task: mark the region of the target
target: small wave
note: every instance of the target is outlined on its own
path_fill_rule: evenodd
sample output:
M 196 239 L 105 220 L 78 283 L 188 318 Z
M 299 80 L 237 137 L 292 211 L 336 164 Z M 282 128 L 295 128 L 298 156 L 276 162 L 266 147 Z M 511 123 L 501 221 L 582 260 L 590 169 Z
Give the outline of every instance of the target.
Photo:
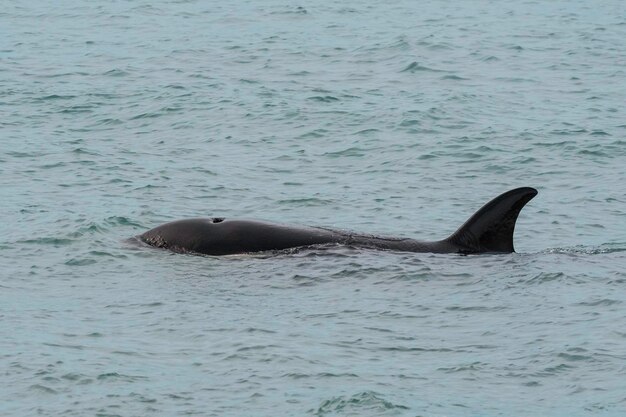
M 557 356 L 562 359 L 564 359 L 568 361 L 585 361 L 594 359 L 591 356 L 587 355 L 576 354 L 574 353 L 560 352 Z
M 44 169 L 51 169 L 55 168 L 64 167 L 66 166 L 66 164 L 62 162 L 58 162 L 56 163 L 52 163 L 41 165 L 40 164 L 39 168 Z
M 590 135 L 597 136 L 611 136 L 610 134 L 602 130 L 593 130 L 590 134 Z
M 69 381 L 79 381 L 85 383 L 84 381 L 88 380 L 91 381 L 90 379 L 86 377 L 86 375 L 78 373 L 68 373 L 61 376 L 61 379 Z
M 113 226 L 123 226 L 144 227 L 141 224 L 134 222 L 127 218 L 122 216 L 114 216 L 106 218 L 104 222 L 108 225 Z
M 269 348 L 276 348 L 279 346 L 275 345 L 270 345 L 272 344 L 268 345 L 259 345 L 245 346 L 237 349 L 236 351 L 239 352 L 255 351 L 268 349 Z
M 400 124 L 401 127 L 408 127 L 412 126 L 419 125 L 423 122 L 422 121 L 415 119 L 404 119 Z
M 72 153 L 80 155 L 84 155 L 101 156 L 98 152 L 86 150 L 86 149 L 79 147 L 72 150 Z M 86 161 L 82 161 L 80 162 L 84 162 Z
M 321 138 L 325 136 L 328 131 L 324 129 L 317 129 L 310 132 L 305 133 L 299 136 L 298 135 L 298 139 L 310 139 Z
M 138 380 L 144 380 L 149 378 L 141 376 L 136 376 L 120 374 L 116 372 L 108 372 L 110 373 L 105 373 L 98 375 L 97 379 L 100 381 L 117 381 L 134 382 Z
M 42 393 L 49 394 L 57 394 L 57 391 L 53 389 L 40 384 L 34 384 L 36 385 L 31 385 L 29 388 L 30 390 L 35 391 Z
M 115 99 L 120 97 L 121 96 L 115 93 L 87 93 L 84 95 L 91 97 L 93 97 L 105 99 Z
M 90 255 L 97 257 L 111 257 L 121 259 L 126 259 L 127 257 L 126 255 L 120 254 L 116 254 L 118 255 L 109 252 L 101 251 L 90 251 L 89 254 Z
M 443 80 L 448 80 L 459 81 L 468 80 L 468 78 L 460 77 L 462 76 L 452 75 L 445 75 L 440 78 Z
M 165 186 L 159 185 L 148 184 L 146 185 L 137 187 L 135 190 L 146 190 L 153 189 L 166 188 Z
M 124 124 L 122 123 L 124 122 L 119 119 L 115 118 L 106 118 L 96 121 L 95 126 L 103 125 L 106 126 L 112 126 L 119 125 Z
M 159 117 L 163 115 L 163 113 L 159 111 L 155 112 L 147 112 L 136 115 L 130 118 L 129 120 L 136 120 L 148 118 L 155 118 Z
M 158 401 L 154 398 L 150 398 L 140 394 L 136 393 L 131 393 L 129 396 L 136 399 L 140 402 L 145 403 L 155 403 Z
M 327 103 L 339 101 L 339 99 L 333 96 L 327 95 L 325 96 L 316 96 L 308 97 L 308 100 Z
M 611 155 L 610 155 L 605 152 L 601 150 L 595 150 L 583 149 L 578 152 L 579 155 L 591 156 L 600 157 L 611 157 Z
M 548 377 L 556 375 L 562 373 L 569 372 L 573 367 L 566 364 L 562 363 L 554 366 L 547 367 L 541 371 L 533 373 L 529 376 L 533 377 Z
M 553 254 L 578 254 L 591 255 L 606 254 L 617 253 L 626 251 L 626 243 L 612 243 L 610 244 L 605 244 L 598 246 L 588 247 L 580 245 L 570 247 L 554 248 L 549 249 L 543 252 Z
M 298 6 L 293 9 L 288 10 L 276 11 L 269 13 L 272 15 L 304 15 L 308 14 L 308 12 L 305 8 L 301 6 Z
M 67 100 L 75 98 L 77 96 L 71 95 L 65 95 L 51 94 L 53 95 L 49 95 L 41 97 L 36 99 L 36 101 L 40 101 L 59 100 Z
M 9 157 L 10 156 L 18 158 L 36 158 L 45 156 L 45 154 L 41 152 L 25 152 L 15 151 L 11 151 L 6 153 Z
M 76 71 L 74 72 L 65 72 L 57 73 L 42 75 L 39 77 L 44 78 L 58 78 L 72 76 L 87 76 L 91 74 L 84 72 L 80 71 Z
M 537 81 L 533 79 L 524 78 L 520 77 L 496 77 L 495 79 L 496 81 L 500 81 L 516 83 L 537 83 Z
M 485 365 L 480 362 L 473 362 L 473 363 L 462 365 L 455 366 L 451 367 L 441 367 L 436 370 L 441 371 L 445 373 L 455 373 L 469 371 L 474 371 L 482 369 L 483 365 Z
M 362 157 L 365 155 L 365 151 L 363 149 L 356 147 L 351 147 L 340 151 L 324 153 L 324 156 L 333 157 L 331 158 L 344 157 Z
M 536 284 L 540 284 L 553 281 L 558 280 L 565 278 L 565 274 L 560 272 L 554 273 L 542 272 L 529 279 L 523 280 L 524 282 Z
M 142 356 L 142 354 L 137 352 L 127 351 L 116 350 L 111 352 L 113 354 L 125 356 L 140 357 Z
M 418 62 L 414 61 L 402 70 L 399 72 L 409 72 L 413 73 L 420 72 L 445 72 L 445 71 L 424 66 L 420 65 Z
M 339 413 L 343 415 L 360 415 L 365 412 L 376 413 L 376 415 L 393 414 L 401 410 L 408 410 L 409 407 L 402 405 L 393 403 L 385 399 L 381 394 L 371 391 L 360 392 L 349 397 L 345 396 L 334 397 L 325 401 L 315 410 L 309 410 L 318 416 L 324 416 Z
M 378 133 L 380 132 L 380 130 L 375 128 L 371 128 L 369 129 L 365 129 L 355 132 L 354 135 L 368 135 Z
M 77 350 L 83 350 L 84 348 L 84 346 L 80 345 L 62 344 L 52 343 L 48 343 L 47 342 L 43 343 L 44 346 L 65 348 Z
M 620 304 L 623 302 L 619 300 L 605 299 L 601 299 L 599 300 L 598 300 L 583 302 L 578 303 L 577 305 L 584 306 L 596 307 L 597 306 L 609 306 L 613 305 Z
M 70 236 L 74 238 L 80 237 L 86 235 L 105 233 L 106 229 L 100 225 L 94 222 L 90 222 L 80 227 L 74 232 L 70 233 Z
M 107 76 L 111 76 L 116 77 L 124 76 L 128 75 L 128 72 L 125 71 L 120 69 L 112 69 L 114 70 L 110 70 L 103 73 L 103 75 Z
M 379 51 L 394 50 L 407 50 L 411 47 L 409 43 L 404 36 L 400 36 L 400 37 L 393 41 L 389 43 L 377 43 L 373 45 L 360 46 L 353 51 L 362 56 L 366 56 L 371 57 L 372 54 Z M 374 62 L 372 61 L 361 61 L 364 62 Z
M 294 76 L 301 77 L 308 76 L 312 74 L 311 72 L 304 70 L 300 70 L 302 71 L 298 71 L 287 74 L 289 76 Z
M 70 245 L 75 241 L 72 239 L 53 237 L 42 237 L 42 238 L 23 240 L 16 242 L 19 243 L 32 244 L 51 245 L 56 247 Z
M 282 376 L 294 379 L 318 378 L 358 378 L 359 376 L 353 373 L 341 373 L 337 374 L 333 373 L 325 372 L 314 374 L 309 374 L 295 372 L 287 373 Z
M 429 50 L 438 51 L 452 50 L 454 47 L 453 45 L 445 42 L 436 42 L 420 41 L 419 40 L 418 45 L 423 46 L 429 49 Z
M 436 352 L 440 353 L 453 352 L 453 350 L 448 348 L 435 348 L 413 347 L 383 347 L 378 349 L 378 350 L 386 352 L 409 352 L 407 353 L 414 352 Z
M 327 200 L 315 198 L 296 198 L 294 199 L 289 199 L 279 200 L 277 204 L 283 204 L 301 206 L 305 207 L 320 206 L 325 206 L 333 203 L 331 200 Z
M 452 306 L 450 307 L 446 307 L 446 310 L 451 311 L 475 311 L 479 312 L 494 311 L 499 311 L 504 310 L 508 307 L 504 306 L 487 307 L 485 306 Z
M 273 334 L 278 333 L 275 331 L 266 329 L 249 327 L 249 328 L 244 329 L 243 332 L 248 333 L 256 333 Z
M 85 266 L 93 264 L 97 262 L 95 259 L 87 258 L 73 258 L 65 262 L 65 265 L 72 266 Z

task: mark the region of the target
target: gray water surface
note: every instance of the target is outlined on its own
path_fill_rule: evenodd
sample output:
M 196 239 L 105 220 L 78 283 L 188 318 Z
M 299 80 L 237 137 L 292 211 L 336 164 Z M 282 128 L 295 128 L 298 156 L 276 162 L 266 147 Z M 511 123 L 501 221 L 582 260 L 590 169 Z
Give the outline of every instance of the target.
M 626 414 L 626 100 L 626 9 L 621 1 L 529 2 L 321 2 L 238 1 L 227 3 L 192 1 L 96 1 L 90 2 L 4 2 L 0 16 L 0 415 L 13 416 L 621 416 Z M 540 194 L 522 211 L 515 236 L 516 254 L 469 256 L 418 254 L 333 247 L 219 258 L 174 254 L 133 243 L 127 239 L 168 220 L 205 216 L 242 217 L 434 240 L 448 236 L 488 199 L 517 186 L 535 186 Z

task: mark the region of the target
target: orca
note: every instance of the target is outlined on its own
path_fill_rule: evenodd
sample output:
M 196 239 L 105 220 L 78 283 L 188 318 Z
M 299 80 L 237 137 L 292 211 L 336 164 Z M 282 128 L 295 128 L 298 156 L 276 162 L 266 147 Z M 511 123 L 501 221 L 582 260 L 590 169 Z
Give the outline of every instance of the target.
M 294 226 L 251 220 L 230 219 L 218 217 L 185 219 L 164 224 L 141 234 L 138 238 L 149 245 L 175 252 L 218 256 L 280 250 L 326 244 L 345 245 L 353 247 L 412 252 L 473 254 L 488 253 L 514 253 L 513 236 L 516 221 L 521 210 L 538 193 L 534 188 L 522 187 L 504 193 L 488 202 L 463 224 L 459 229 L 446 239 L 435 241 L 420 241 L 408 238 L 382 237 L 320 227 Z

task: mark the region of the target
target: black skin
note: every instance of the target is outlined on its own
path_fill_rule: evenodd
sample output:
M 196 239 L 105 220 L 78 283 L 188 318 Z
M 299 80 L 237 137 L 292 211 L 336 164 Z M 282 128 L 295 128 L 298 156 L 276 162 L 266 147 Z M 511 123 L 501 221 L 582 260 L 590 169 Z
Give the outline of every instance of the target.
M 314 245 L 335 244 L 395 251 L 468 254 L 493 252 L 498 253 L 513 253 L 513 234 L 516 220 L 520 211 L 538 192 L 529 186 L 509 191 L 493 199 L 472 216 L 466 223 L 447 239 L 430 242 L 425 242 L 407 238 L 390 238 L 360 234 L 318 227 L 292 226 L 249 220 L 241 220 L 217 218 L 203 218 L 179 220 L 162 225 L 150 230 L 139 236 L 140 240 L 155 247 L 164 248 L 175 252 L 211 255 L 223 255 L 247 253 L 303 247 Z

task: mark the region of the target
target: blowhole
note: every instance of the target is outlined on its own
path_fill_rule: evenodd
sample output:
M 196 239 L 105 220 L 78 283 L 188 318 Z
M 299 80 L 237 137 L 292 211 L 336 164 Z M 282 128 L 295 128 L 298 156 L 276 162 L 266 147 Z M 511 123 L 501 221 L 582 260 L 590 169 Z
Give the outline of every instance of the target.
M 224 221 L 224 218 L 220 218 L 218 217 L 216 218 L 212 218 L 212 223 L 220 223 Z

